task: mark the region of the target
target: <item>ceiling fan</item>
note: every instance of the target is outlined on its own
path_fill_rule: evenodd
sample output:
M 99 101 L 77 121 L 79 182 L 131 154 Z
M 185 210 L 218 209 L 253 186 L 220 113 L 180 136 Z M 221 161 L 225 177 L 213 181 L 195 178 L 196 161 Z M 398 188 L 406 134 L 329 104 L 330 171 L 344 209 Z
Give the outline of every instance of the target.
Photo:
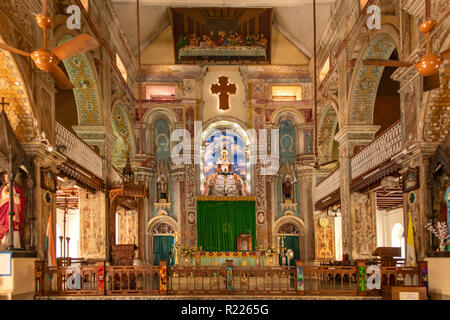
M 314 23 L 313 21 L 314 27 L 314 140 L 315 160 L 314 165 L 308 164 L 302 164 L 305 166 L 311 167 L 317 170 L 321 169 L 321 168 L 334 163 L 338 163 L 338 160 L 334 160 L 323 163 L 319 163 L 318 158 L 318 143 L 317 138 L 318 140 L 317 113 L 318 100 L 317 97 L 317 38 L 317 27 L 316 4 L 316 0 L 313 0 L 313 17 Z
M 44 37 L 43 36 L 44 41 L 43 48 L 38 49 L 34 52 L 30 53 L 14 48 L 0 42 L 0 49 L 6 50 L 17 54 L 31 58 L 39 69 L 45 72 L 49 72 L 60 89 L 73 89 L 74 87 L 70 80 L 64 72 L 58 65 L 61 61 L 82 53 L 93 49 L 99 46 L 98 41 L 94 38 L 87 34 L 83 34 L 78 36 L 64 44 L 57 47 L 52 50 L 47 49 L 47 29 L 50 29 L 54 27 L 53 19 L 47 16 L 48 13 L 47 0 L 42 0 L 42 13 L 36 15 L 36 23 L 43 29 Z
M 363 64 L 367 66 L 377 66 L 400 67 L 408 67 L 415 66 L 416 70 L 424 77 L 424 91 L 435 89 L 440 86 L 439 73 L 439 69 L 444 60 L 450 60 L 450 48 L 438 55 L 431 52 L 431 33 L 436 26 L 437 22 L 431 19 L 431 7 L 430 0 L 425 0 L 426 12 L 426 20 L 420 24 L 419 29 L 421 33 L 426 34 L 427 38 L 427 45 L 426 54 L 417 62 L 406 62 L 393 60 L 371 59 L 367 59 L 363 61 Z

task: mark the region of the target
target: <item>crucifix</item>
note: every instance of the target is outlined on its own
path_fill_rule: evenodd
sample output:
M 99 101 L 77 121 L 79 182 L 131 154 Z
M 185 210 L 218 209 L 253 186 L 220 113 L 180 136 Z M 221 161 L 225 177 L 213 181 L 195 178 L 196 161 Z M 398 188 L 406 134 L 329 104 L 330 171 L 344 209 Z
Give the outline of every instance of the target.
M 229 104 L 229 95 L 232 94 L 236 94 L 237 89 L 235 84 L 228 84 L 228 77 L 222 76 L 223 77 L 219 77 L 219 84 L 213 84 L 211 88 L 212 93 L 215 94 L 219 94 L 219 103 L 220 101 L 219 108 L 221 110 L 226 110 L 230 109 Z
M 2 107 L 2 111 L 4 114 L 5 110 L 5 106 L 7 106 L 10 104 L 5 102 L 5 98 L 3 96 L 2 98 L 2 102 L 0 104 Z

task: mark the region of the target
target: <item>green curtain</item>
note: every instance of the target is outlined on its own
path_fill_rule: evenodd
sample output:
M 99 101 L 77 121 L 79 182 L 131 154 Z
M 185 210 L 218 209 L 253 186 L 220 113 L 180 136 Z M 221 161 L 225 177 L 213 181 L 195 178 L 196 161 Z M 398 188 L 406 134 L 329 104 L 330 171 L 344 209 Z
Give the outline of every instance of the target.
M 165 260 L 167 261 L 169 265 L 173 265 L 173 261 L 171 261 L 170 256 L 170 254 L 174 240 L 173 236 L 154 236 L 153 241 L 154 239 L 153 247 L 154 261 L 154 265 L 159 265 L 161 260 Z
M 284 241 L 284 245 L 286 249 L 292 249 L 294 253 L 294 257 L 290 262 L 290 266 L 295 266 L 295 262 L 296 260 L 300 260 L 299 238 L 299 236 L 285 236 Z M 281 256 L 280 258 L 280 264 L 282 263 Z M 280 241 L 280 246 L 281 244 L 281 239 Z M 287 260 L 285 260 L 286 262 L 287 264 Z
M 252 246 L 255 251 L 256 245 L 256 232 L 255 201 L 231 201 L 227 202 L 205 201 L 198 201 L 197 206 L 198 213 L 197 218 L 198 245 L 205 251 L 210 251 L 214 252 L 221 251 L 237 251 L 237 239 L 240 234 L 249 233 L 253 238 Z

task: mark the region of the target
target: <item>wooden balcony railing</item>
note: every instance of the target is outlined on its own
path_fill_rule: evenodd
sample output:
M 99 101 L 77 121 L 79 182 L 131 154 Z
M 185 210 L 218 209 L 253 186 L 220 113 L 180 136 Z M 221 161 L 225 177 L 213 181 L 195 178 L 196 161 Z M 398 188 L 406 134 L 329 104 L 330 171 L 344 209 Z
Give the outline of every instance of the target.
M 339 168 L 330 175 L 319 184 L 316 187 L 315 192 L 315 196 L 316 200 L 319 200 L 323 199 L 328 196 L 332 193 L 340 188 L 341 169 Z
M 352 179 L 358 178 L 360 176 L 367 173 L 376 168 L 381 164 L 390 159 L 401 151 L 401 124 L 400 120 L 384 133 L 368 145 L 353 157 L 351 161 L 351 165 Z
M 351 158 L 351 172 L 352 180 L 370 172 L 399 153 L 401 150 L 402 143 L 401 130 L 401 123 L 399 121 L 392 126 L 383 134 L 373 141 L 354 156 Z M 322 200 L 340 188 L 340 181 L 341 169 L 338 169 L 318 184 L 315 190 L 316 200 Z
M 66 150 L 63 152 L 66 157 L 73 161 L 81 167 L 89 171 L 93 174 L 97 176 L 98 178 L 103 179 L 103 160 L 101 156 L 97 154 L 94 150 L 78 137 L 67 129 L 60 123 L 56 122 L 55 130 L 56 132 L 56 145 L 59 146 L 61 145 L 66 147 Z
M 36 296 L 43 296 L 92 296 L 147 295 L 151 296 L 164 295 L 269 295 L 285 296 L 294 295 L 322 295 L 327 296 L 338 295 L 355 296 L 368 294 L 365 282 L 369 274 L 361 279 L 361 269 L 367 271 L 365 264 L 359 262 L 357 266 L 300 266 L 296 267 L 276 266 L 272 267 L 266 266 L 204 266 L 148 266 L 105 266 L 104 261 L 92 266 L 79 266 L 47 267 L 41 262 L 36 262 Z M 421 275 L 427 263 L 421 263 L 422 267 L 413 268 L 381 267 L 380 281 L 382 285 L 381 290 L 370 291 L 369 295 L 380 296 L 383 291 L 393 286 L 423 286 Z

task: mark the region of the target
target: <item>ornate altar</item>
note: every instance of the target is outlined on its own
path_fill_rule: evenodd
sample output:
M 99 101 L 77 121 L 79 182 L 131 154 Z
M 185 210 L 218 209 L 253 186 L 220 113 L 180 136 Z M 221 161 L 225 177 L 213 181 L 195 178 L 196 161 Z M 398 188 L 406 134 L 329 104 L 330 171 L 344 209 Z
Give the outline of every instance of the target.
M 218 160 L 216 173 L 213 174 L 208 177 L 205 184 L 205 196 L 247 196 L 246 188 L 246 184 L 241 177 L 237 174 L 233 173 L 232 165 L 229 159 L 228 151 L 224 149 L 221 153 L 220 159 Z

